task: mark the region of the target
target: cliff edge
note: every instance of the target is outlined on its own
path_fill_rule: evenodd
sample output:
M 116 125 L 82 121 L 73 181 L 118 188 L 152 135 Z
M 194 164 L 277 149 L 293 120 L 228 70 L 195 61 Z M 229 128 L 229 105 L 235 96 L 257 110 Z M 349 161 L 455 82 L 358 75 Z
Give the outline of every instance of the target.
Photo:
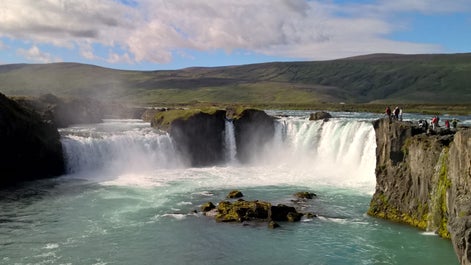
M 57 176 L 64 173 L 64 163 L 61 143 L 59 134 L 56 127 L 51 123 L 44 122 L 36 112 L 24 108 L 14 101 L 9 99 L 0 93 L 0 171 L 1 175 L 0 180 L 0 188 L 20 182 L 24 181 Z
M 382 119 L 374 122 L 377 146 L 376 153 L 376 191 L 372 198 L 368 212 L 369 215 L 412 225 L 424 230 L 436 232 L 442 237 L 451 239 L 456 253 L 461 264 L 471 265 L 471 129 L 462 129 L 442 135 L 428 135 L 411 123 L 392 121 L 388 119 Z

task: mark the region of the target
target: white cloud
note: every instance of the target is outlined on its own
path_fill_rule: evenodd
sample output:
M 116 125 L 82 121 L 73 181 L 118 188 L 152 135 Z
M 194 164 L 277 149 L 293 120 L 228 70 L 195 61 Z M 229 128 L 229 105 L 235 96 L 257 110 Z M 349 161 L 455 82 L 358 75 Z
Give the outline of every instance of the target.
M 394 14 L 408 12 L 436 13 L 469 10 L 469 0 L 457 0 L 445 2 L 438 0 L 379 0 L 365 4 L 337 5 L 328 0 L 208 0 L 204 1 L 184 0 L 141 0 L 132 5 L 126 5 L 114 0 L 14 0 L 0 0 L 2 7 L 0 18 L 0 36 L 40 44 L 50 44 L 77 50 L 85 58 L 91 60 L 101 59 L 110 62 L 147 62 L 168 63 L 173 59 L 174 54 L 181 54 L 183 50 L 195 49 L 200 51 L 223 49 L 229 52 L 236 50 L 246 50 L 274 56 L 287 56 L 305 59 L 328 59 L 377 52 L 418 53 L 439 52 L 441 48 L 434 44 L 393 41 L 387 38 L 388 34 L 406 28 L 404 23 L 393 20 Z M 92 44 L 99 44 L 112 50 L 116 48 L 121 52 L 111 51 L 106 59 L 95 51 Z M 36 58 L 47 59 L 47 54 L 41 54 L 36 45 L 29 50 L 20 52 L 33 58 L 34 48 L 38 49 Z
M 37 46 L 33 46 L 29 49 L 19 49 L 18 48 L 17 53 L 22 56 L 28 60 L 36 62 L 45 63 L 56 62 L 60 62 L 61 60 L 60 58 L 52 55 L 48 53 L 42 52 Z
M 107 62 L 112 63 L 123 63 L 132 64 L 134 63 L 128 53 L 120 54 L 112 52 L 110 52 L 108 56 Z

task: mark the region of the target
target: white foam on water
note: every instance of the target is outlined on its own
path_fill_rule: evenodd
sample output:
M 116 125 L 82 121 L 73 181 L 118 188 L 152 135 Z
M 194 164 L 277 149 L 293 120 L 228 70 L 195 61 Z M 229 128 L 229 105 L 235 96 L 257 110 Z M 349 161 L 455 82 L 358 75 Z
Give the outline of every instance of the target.
M 424 231 L 426 232 L 422 232 L 419 234 L 426 236 L 438 236 L 438 234 L 436 232 L 432 231 Z
M 59 244 L 55 243 L 49 243 L 43 248 L 46 249 L 54 249 L 59 248 Z

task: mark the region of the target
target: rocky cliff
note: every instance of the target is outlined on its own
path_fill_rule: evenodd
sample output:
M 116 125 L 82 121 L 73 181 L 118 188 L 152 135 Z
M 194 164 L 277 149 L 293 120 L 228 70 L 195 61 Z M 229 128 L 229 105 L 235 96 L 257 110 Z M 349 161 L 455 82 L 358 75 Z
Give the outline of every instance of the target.
M 266 144 L 273 139 L 275 129 L 273 118 L 264 112 L 253 109 L 246 109 L 241 112 L 234 120 L 235 134 L 237 150 L 237 157 L 238 161 L 245 163 L 252 161 L 263 151 Z
M 471 129 L 462 129 L 455 133 L 440 135 L 428 135 L 410 123 L 393 121 L 382 119 L 374 122 L 377 143 L 376 156 L 376 176 L 377 180 L 376 191 L 371 201 L 368 214 L 378 217 L 409 224 L 425 230 L 434 231 L 443 237 L 451 239 L 461 264 L 471 264 Z
M 178 150 L 188 161 L 191 166 L 205 166 L 212 165 L 224 162 L 226 158 L 225 153 L 226 148 L 225 143 L 225 125 L 226 121 L 233 122 L 235 135 L 236 147 L 237 151 L 236 155 L 238 160 L 243 163 L 248 162 L 261 151 L 266 143 L 274 137 L 274 119 L 262 111 L 253 109 L 229 110 L 231 111 L 212 109 L 205 110 L 191 109 L 189 110 L 162 110 L 157 112 L 153 117 L 151 121 L 152 126 L 169 132 L 173 139 Z
M 0 94 L 0 188 L 23 181 L 51 177 L 64 173 L 64 163 L 61 143 L 59 134 L 56 127 L 52 123 L 44 122 L 38 114 L 31 110 L 24 108 L 15 102 Z

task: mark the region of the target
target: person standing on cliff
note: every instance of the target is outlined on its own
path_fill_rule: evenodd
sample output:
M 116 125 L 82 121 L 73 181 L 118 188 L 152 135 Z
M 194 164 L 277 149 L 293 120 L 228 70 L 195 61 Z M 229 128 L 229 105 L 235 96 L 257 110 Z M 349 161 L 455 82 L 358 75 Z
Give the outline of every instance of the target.
M 456 130 L 457 128 L 457 126 L 458 120 L 455 118 L 453 119 L 451 125 L 452 123 L 453 130 Z
M 431 121 L 432 125 L 432 130 L 435 131 L 437 129 L 438 125 L 438 117 L 436 116 L 434 116 Z
M 391 110 L 389 106 L 387 106 L 385 112 L 386 115 L 390 120 L 391 116 Z
M 394 112 L 394 117 L 397 121 L 399 118 L 399 113 L 400 111 L 398 106 L 396 106 L 396 109 L 395 107 L 393 114 Z

